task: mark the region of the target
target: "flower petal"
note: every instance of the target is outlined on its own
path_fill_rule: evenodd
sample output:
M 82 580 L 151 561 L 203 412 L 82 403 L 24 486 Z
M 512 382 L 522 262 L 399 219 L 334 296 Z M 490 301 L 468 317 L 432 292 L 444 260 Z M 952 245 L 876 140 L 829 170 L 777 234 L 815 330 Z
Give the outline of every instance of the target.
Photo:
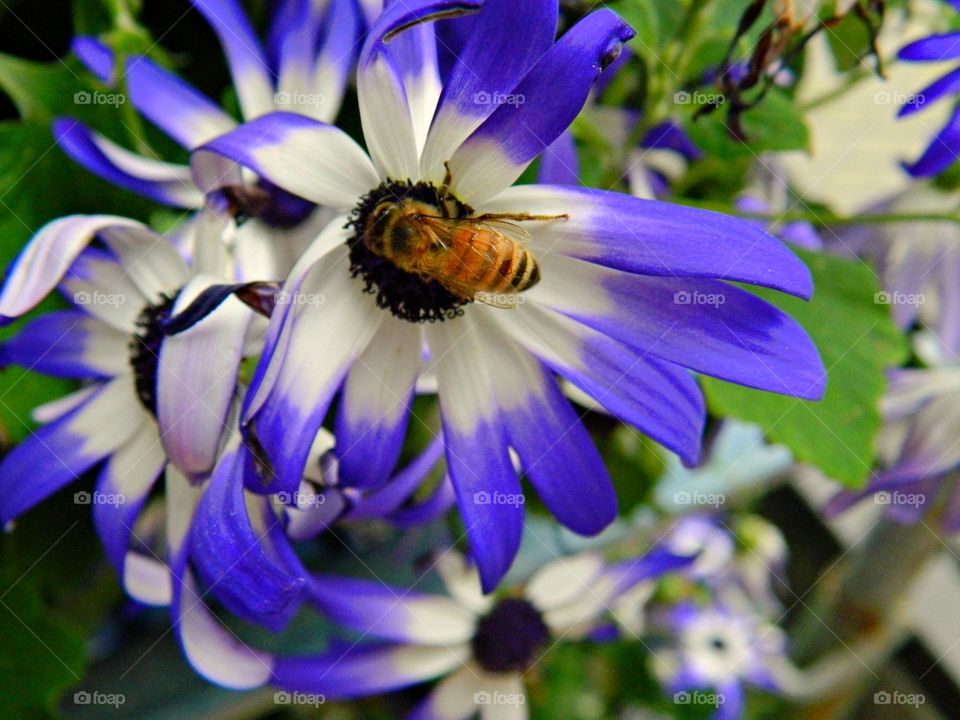
M 939 174 L 955 163 L 958 157 L 957 149 L 960 145 L 960 108 L 956 108 L 948 121 L 933 139 L 924 152 L 914 163 L 904 164 L 904 168 L 912 177 L 929 177 Z
M 960 33 L 952 32 L 947 34 L 932 35 L 912 42 L 900 49 L 897 54 L 898 59 L 913 62 L 921 62 L 942 61 L 960 58 Z
M 76 36 L 71 43 L 71 49 L 89 71 L 102 82 L 112 86 L 115 82 L 115 58 L 112 50 L 106 45 L 93 36 Z
M 686 370 L 652 356 L 640 354 L 620 343 L 564 317 L 527 304 L 508 316 L 501 314 L 498 319 L 513 338 L 525 346 L 550 367 L 600 403 L 620 419 L 635 426 L 680 456 L 689 465 L 698 460 L 705 419 L 705 409 L 702 395 L 696 382 Z
M 607 65 L 619 55 L 623 43 L 636 34 L 615 12 L 603 8 L 582 19 L 545 53 L 512 92 L 513 100 L 501 105 L 456 151 L 449 162 L 453 178 L 452 189 L 471 204 L 478 204 L 500 192 L 513 183 L 531 161 L 541 154 L 570 124 L 583 107 L 593 83 Z
M 306 578 L 292 572 L 266 551 L 266 536 L 271 528 L 259 531 L 254 529 L 253 520 L 265 519 L 263 504 L 269 500 L 257 497 L 248 504 L 239 472 L 239 457 L 235 449 L 226 453 L 219 463 L 197 507 L 190 533 L 191 558 L 199 576 L 209 591 L 233 613 L 245 619 L 262 625 L 276 632 L 284 628 L 299 608 L 305 596 Z M 279 521 L 271 512 L 272 519 L 267 521 L 279 526 Z
M 77 308 L 128 335 L 136 330 L 136 320 L 147 303 L 147 299 L 110 252 L 88 246 L 77 258 L 69 268 L 59 288 L 62 295 Z
M 580 185 L 579 159 L 573 137 L 569 130 L 563 132 L 544 152 L 540 159 L 540 165 L 538 175 L 538 183 L 545 184 L 570 185 Z
M 390 645 L 365 647 L 355 645 L 347 649 L 331 651 L 322 655 L 295 657 L 277 657 L 274 662 L 273 683 L 290 691 L 322 693 L 328 699 L 345 699 L 377 694 L 417 684 L 448 673 L 463 664 L 469 656 L 469 648 L 465 645 L 451 647 Z
M 97 234 L 110 227 L 121 227 L 145 229 L 140 223 L 116 216 L 104 215 L 72 215 L 52 221 L 41 228 L 12 264 L 0 294 L 0 327 L 33 308 L 54 288 L 83 249 L 91 242 Z
M 60 311 L 45 314 L 33 320 L 11 338 L 0 345 L 0 368 L 8 364 L 16 364 L 35 372 L 61 377 L 83 379 L 91 378 L 100 379 L 111 377 L 127 370 L 129 336 L 117 331 L 94 318 L 75 311 Z
M 161 344 L 157 374 L 157 418 L 163 443 L 169 457 L 188 476 L 201 476 L 210 472 L 216 462 L 228 416 L 237 391 L 237 376 L 244 349 L 246 333 L 252 314 L 242 302 L 234 297 L 229 297 L 204 319 L 183 333 L 166 337 Z M 201 276 L 191 280 L 179 294 L 173 308 L 173 316 L 182 311 L 215 279 Z
M 491 391 L 493 384 L 488 365 L 476 362 L 500 339 L 495 333 L 483 333 L 474 325 L 458 322 L 441 324 L 429 333 L 430 349 L 437 361 L 437 372 L 443 429 L 446 442 L 448 468 L 471 547 L 471 554 L 478 566 L 484 592 L 491 592 L 506 573 L 514 559 L 521 539 L 524 514 L 522 490 L 517 472 L 509 456 L 506 433 L 497 416 L 498 409 Z
M 192 0 L 193 4 L 205 17 L 217 35 L 226 55 L 244 118 L 250 120 L 273 109 L 273 96 L 274 88 L 269 68 L 259 40 L 242 7 L 236 0 Z
M 898 110 L 898 117 L 906 117 L 927 108 L 939 99 L 954 95 L 960 88 L 960 68 L 956 68 L 908 98 L 906 103 Z
M 566 258 L 550 257 L 543 264 L 544 276 L 552 279 L 530 294 L 540 302 L 638 350 L 706 374 L 748 386 L 812 400 L 821 398 L 825 387 L 826 373 L 816 348 L 804 329 L 783 312 L 751 294 L 723 282 L 703 279 L 677 279 L 640 276 Z M 568 288 L 579 288 L 575 294 Z
M 543 612 L 574 601 L 580 596 L 589 591 L 591 584 L 604 570 L 603 558 L 598 554 L 588 552 L 554 561 L 540 569 L 527 582 L 524 594 L 527 599 Z
M 5 524 L 79 477 L 85 471 L 126 443 L 147 421 L 145 413 L 136 401 L 130 376 L 124 376 L 108 382 L 86 402 L 49 425 L 43 426 L 11 450 L 0 462 L 0 524 Z
M 443 162 L 450 159 L 463 141 L 502 104 L 497 100 L 510 94 L 528 71 L 553 45 L 557 27 L 558 5 L 554 0 L 487 0 L 473 19 L 473 27 L 444 84 L 438 107 L 421 160 L 421 177 L 440 183 L 444 174 Z
M 292 492 L 299 486 L 310 448 L 335 393 L 349 369 L 379 329 L 385 314 L 376 308 L 372 297 L 361 292 L 357 281 L 349 276 L 346 247 L 342 247 L 323 258 L 305 276 L 298 297 L 322 299 L 323 307 L 319 309 L 293 299 L 294 306 L 280 321 L 290 324 L 285 345 L 279 355 L 276 349 L 272 358 L 265 355 L 261 362 L 269 365 L 260 377 L 270 376 L 271 386 L 265 400 L 250 422 L 250 429 L 263 449 L 275 474 L 275 488 Z M 255 392 L 259 381 L 256 377 L 250 392 Z M 317 340 L 322 340 L 323 348 L 318 351 Z
M 227 132 L 236 126 L 236 122 L 219 107 L 190 85 L 145 57 L 138 57 L 127 60 L 125 77 L 131 102 L 141 113 L 182 146 L 188 149 L 192 149 L 223 133 Z
M 523 212 L 540 215 L 568 214 L 567 220 L 547 223 L 526 223 L 524 229 L 530 232 L 531 248 L 545 254 L 560 254 L 639 274 L 672 277 L 704 277 L 743 282 L 772 288 L 807 299 L 812 295 L 813 287 L 809 270 L 785 245 L 747 221 L 704 210 L 636 198 L 628 195 L 585 188 L 524 185 L 510 188 L 480 207 L 479 212 Z
M 323 23 L 323 35 L 313 70 L 312 93 L 322 101 L 315 110 L 305 113 L 320 120 L 332 122 L 340 108 L 344 94 L 351 76 L 363 30 L 364 20 L 359 10 L 352 0 L 330 0 Z
M 455 550 L 451 549 L 443 552 L 434 562 L 434 568 L 440 576 L 449 595 L 462 605 L 478 615 L 483 615 L 493 606 L 494 598 L 482 593 L 479 574 L 476 566 L 469 562 L 467 558 Z
M 389 586 L 380 581 L 346 578 L 323 575 L 313 579 L 311 583 L 311 595 L 314 602 L 322 612 L 341 625 L 381 639 L 425 645 L 449 646 L 470 641 L 476 629 L 476 616 L 470 611 L 445 596 L 413 593 L 404 588 Z
M 200 207 L 203 201 L 202 195 L 193 184 L 189 167 L 167 163 L 137 155 L 94 132 L 78 120 L 66 117 L 55 120 L 53 126 L 54 135 L 59 145 L 71 158 L 91 172 L 114 184 L 164 204 L 184 208 Z
M 509 444 L 517 452 L 524 473 L 550 510 L 563 525 L 582 535 L 595 535 L 616 518 L 617 501 L 612 482 L 593 442 L 568 400 L 534 357 L 512 340 L 503 336 L 497 327 L 488 338 L 482 357 L 489 390 L 499 405 L 499 420 L 503 423 Z
M 207 680 L 227 688 L 240 690 L 258 687 L 269 681 L 273 668 L 273 658 L 266 653 L 251 648 L 245 644 L 217 618 L 209 610 L 198 593 L 193 575 L 185 567 L 185 562 L 174 570 L 173 597 L 173 625 L 184 652 L 192 667 Z
M 166 459 L 154 426 L 145 426 L 114 453 L 105 464 L 98 481 L 97 492 L 93 497 L 93 521 L 107 556 L 119 573 L 122 581 L 130 548 L 130 538 L 138 516 L 150 491 L 166 464 Z
M 444 445 L 442 436 L 437 436 L 427 448 L 408 465 L 391 479 L 385 486 L 367 494 L 349 512 L 348 517 L 353 520 L 360 520 L 380 518 L 396 511 L 412 496 L 437 464 L 443 455 Z
M 341 130 L 304 116 L 291 113 L 270 113 L 210 141 L 192 155 L 192 167 L 196 183 L 206 194 L 223 186 L 225 178 L 222 162 L 213 162 L 209 155 L 221 156 L 250 169 L 289 192 L 318 204 L 346 209 L 352 208 L 360 198 L 381 183 L 376 171 L 361 148 Z
M 479 685 L 475 672 L 471 668 L 465 667 L 438 683 L 423 702 L 419 705 L 407 716 L 407 720 L 468 720 L 475 716 L 478 708 L 474 698 Z
M 337 451 L 342 482 L 357 487 L 375 487 L 383 485 L 388 479 L 400 456 L 409 420 L 414 387 L 419 371 L 422 342 L 417 328 L 404 321 L 388 317 L 377 334 L 349 371 L 341 397 L 336 423 Z
M 125 224 L 114 224 L 100 230 L 100 236 L 117 259 L 124 272 L 148 300 L 155 302 L 163 296 L 171 295 L 183 286 L 190 275 L 188 267 L 174 246 L 164 238 L 145 226 Z

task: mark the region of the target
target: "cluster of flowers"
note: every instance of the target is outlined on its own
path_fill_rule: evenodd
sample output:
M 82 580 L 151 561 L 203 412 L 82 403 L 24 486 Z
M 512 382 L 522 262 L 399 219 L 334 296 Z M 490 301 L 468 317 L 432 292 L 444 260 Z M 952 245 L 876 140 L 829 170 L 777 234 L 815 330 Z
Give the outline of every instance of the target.
M 767 625 L 754 574 L 737 572 L 730 534 L 714 521 L 688 520 L 627 559 L 594 551 L 558 559 L 517 582 L 506 581 L 526 526 L 522 476 L 564 528 L 593 537 L 615 521 L 618 503 L 608 472 L 569 396 L 587 396 L 611 415 L 648 435 L 691 465 L 699 460 L 706 413 L 694 372 L 800 398 L 820 398 L 826 376 L 805 331 L 781 311 L 730 282 L 767 287 L 806 299 L 812 292 L 809 270 L 757 222 L 566 183 L 577 174 L 567 129 L 633 32 L 613 11 L 597 9 L 558 36 L 556 0 L 421 0 L 359 6 L 350 0 L 281 2 L 265 49 L 236 1 L 195 0 L 223 44 L 244 118 L 242 124 L 173 74 L 144 57 L 121 58 L 93 38 L 77 39 L 74 51 L 104 84 L 125 82 L 131 105 L 191 153 L 189 168 L 133 154 L 70 117 L 56 120 L 60 145 L 87 170 L 184 213 L 183 222 L 165 236 L 130 218 L 103 215 L 66 217 L 41 228 L 10 269 L 0 294 L 0 322 L 13 322 L 57 288 L 72 307 L 33 319 L 0 348 L 0 361 L 83 382 L 77 391 L 34 412 L 42 427 L 0 461 L 0 521 L 6 524 L 95 467 L 98 494 L 124 497 L 124 502 L 93 504 L 95 526 L 128 594 L 142 603 L 169 607 L 185 655 L 205 678 L 235 689 L 266 684 L 336 699 L 378 693 L 445 676 L 413 716 L 452 718 L 522 715 L 522 677 L 554 641 L 641 633 L 656 580 L 669 573 L 710 591 L 707 606 L 692 589 L 656 606 L 649 622 L 673 647 L 658 653 L 665 681 L 674 691 L 713 689 L 723 717 L 738 717 L 744 682 L 775 688 L 771 658 L 784 656 L 783 639 Z M 384 522 L 401 529 L 430 522 L 457 507 L 467 553 L 436 547 L 431 566 L 446 586 L 446 596 L 306 568 L 296 544 L 322 537 L 339 523 Z M 279 632 L 306 606 L 362 638 L 311 656 L 278 656 L 241 643 L 207 608 L 208 597 L 239 618 Z M 503 282 L 523 276 L 529 283 L 509 307 L 464 293 L 472 263 Z M 425 273 L 399 259 L 427 218 L 449 233 L 432 247 L 447 274 Z M 332 123 L 350 83 L 355 82 L 366 150 Z M 669 122 L 644 138 L 643 146 L 694 158 L 696 150 Z M 633 178 L 649 198 L 663 193 L 663 173 L 647 168 Z M 420 395 L 438 398 L 439 424 L 414 413 Z M 502 246 L 479 254 L 476 236 L 494 225 Z M 513 184 L 541 155 L 540 184 Z M 411 450 L 411 422 L 434 439 Z M 708 306 L 676 298 L 722 298 Z

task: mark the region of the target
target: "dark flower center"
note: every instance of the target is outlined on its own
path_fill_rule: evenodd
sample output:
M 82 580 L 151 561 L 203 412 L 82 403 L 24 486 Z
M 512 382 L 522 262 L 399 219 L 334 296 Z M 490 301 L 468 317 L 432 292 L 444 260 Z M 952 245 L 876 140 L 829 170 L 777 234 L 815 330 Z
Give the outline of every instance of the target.
M 473 656 L 484 669 L 492 673 L 524 672 L 537 661 L 540 651 L 550 639 L 549 630 L 538 610 L 525 599 L 508 598 L 501 601 L 485 616 L 479 621 L 476 633 L 472 641 Z
M 389 259 L 370 250 L 363 240 L 364 233 L 382 222 L 381 212 L 373 212 L 387 203 L 398 203 L 403 200 L 412 199 L 436 208 L 439 216 L 446 212 L 453 217 L 464 217 L 473 213 L 471 208 L 449 194 L 442 195 L 438 188 L 428 182 L 390 181 L 384 182 L 361 199 L 346 227 L 355 231 L 348 240 L 351 275 L 363 279 L 365 292 L 375 295 L 378 306 L 391 312 L 394 316 L 412 322 L 433 322 L 451 319 L 463 314 L 463 306 L 472 301 L 457 297 L 433 279 L 403 270 Z
M 136 324 L 139 330 L 132 337 L 130 343 L 130 363 L 133 370 L 137 395 L 144 407 L 156 417 L 157 411 L 157 401 L 156 392 L 158 363 L 162 342 L 166 335 L 163 324 L 169 317 L 176 297 L 176 292 L 172 297 L 163 294 L 157 303 L 147 305 L 137 319 Z
M 221 197 L 227 211 L 240 224 L 251 218 L 257 218 L 271 227 L 279 229 L 292 229 L 304 221 L 316 209 L 316 204 L 289 192 L 261 178 L 254 185 L 237 185 L 224 187 L 220 192 Z

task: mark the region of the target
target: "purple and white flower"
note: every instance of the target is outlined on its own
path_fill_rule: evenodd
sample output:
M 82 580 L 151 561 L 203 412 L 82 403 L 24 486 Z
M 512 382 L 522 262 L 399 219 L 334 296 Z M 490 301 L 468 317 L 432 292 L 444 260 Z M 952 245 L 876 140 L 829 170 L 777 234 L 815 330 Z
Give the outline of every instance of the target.
M 593 82 L 633 32 L 610 10 L 597 10 L 556 40 L 557 6 L 552 0 L 483 2 L 465 45 L 444 84 L 439 83 L 432 19 L 479 8 L 479 1 L 423 0 L 389 6 L 370 31 L 360 58 L 357 85 L 368 155 L 341 130 L 301 115 L 267 114 L 209 142 L 193 155 L 197 185 L 214 194 L 240 177 L 241 166 L 287 191 L 343 213 L 323 231 L 290 274 L 284 293 L 327 298 L 321 312 L 297 302 L 278 307 L 242 418 L 249 442 L 264 450 L 273 491 L 298 488 L 311 444 L 337 392 L 342 393 L 336 422 L 341 475 L 356 484 L 376 485 L 389 476 L 407 432 L 409 402 L 423 363 L 436 374 L 448 468 L 485 590 L 493 589 L 515 556 L 523 525 L 523 503 L 477 503 L 478 492 L 511 499 L 522 494 L 511 448 L 530 482 L 562 523 L 581 534 L 596 534 L 615 517 L 616 497 L 599 455 L 554 378 L 558 374 L 693 464 L 698 456 L 705 413 L 702 396 L 689 369 L 767 390 L 809 398 L 821 397 L 826 376 L 807 333 L 777 309 L 727 281 L 763 285 L 806 298 L 812 291 L 808 269 L 779 242 L 745 222 L 717 214 L 582 188 L 512 184 L 532 161 L 557 139 L 581 109 Z M 434 281 L 407 273 L 368 250 L 358 235 L 376 201 L 410 195 L 436 203 L 447 170 L 459 212 L 566 215 L 550 222 L 521 222 L 523 242 L 537 257 L 543 279 L 510 311 L 460 300 Z M 524 103 L 485 102 L 523 95 Z
M 523 677 L 558 641 L 587 639 L 619 595 L 640 582 L 680 567 L 689 560 L 658 551 L 638 559 L 610 565 L 594 552 L 559 559 L 537 571 L 522 587 L 497 596 L 483 594 L 479 574 L 462 556 L 451 550 L 435 562 L 449 595 L 424 594 L 370 580 L 317 577 L 313 592 L 320 609 L 342 625 L 382 642 L 335 649 L 318 656 L 274 658 L 273 682 L 286 690 L 322 694 L 329 699 L 353 698 L 380 693 L 443 678 L 409 717 L 421 720 L 455 720 L 481 713 L 483 718 L 526 718 L 528 714 Z

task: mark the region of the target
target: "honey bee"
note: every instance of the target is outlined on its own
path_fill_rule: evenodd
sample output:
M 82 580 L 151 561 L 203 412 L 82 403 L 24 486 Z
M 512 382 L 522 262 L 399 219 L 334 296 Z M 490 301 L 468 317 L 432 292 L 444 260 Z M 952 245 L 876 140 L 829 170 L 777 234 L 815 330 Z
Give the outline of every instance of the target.
M 498 226 L 511 226 L 523 233 L 514 223 L 522 221 L 551 221 L 568 219 L 567 215 L 541 216 L 522 213 L 486 214 L 475 216 L 459 216 L 456 204 L 441 189 L 439 206 L 416 199 L 386 200 L 374 207 L 361 238 L 370 251 L 389 260 L 402 270 L 437 282 L 460 300 L 475 300 L 498 308 L 514 308 L 518 303 L 518 294 L 536 285 L 540 279 L 539 265 L 535 257 L 524 245 L 505 234 Z

